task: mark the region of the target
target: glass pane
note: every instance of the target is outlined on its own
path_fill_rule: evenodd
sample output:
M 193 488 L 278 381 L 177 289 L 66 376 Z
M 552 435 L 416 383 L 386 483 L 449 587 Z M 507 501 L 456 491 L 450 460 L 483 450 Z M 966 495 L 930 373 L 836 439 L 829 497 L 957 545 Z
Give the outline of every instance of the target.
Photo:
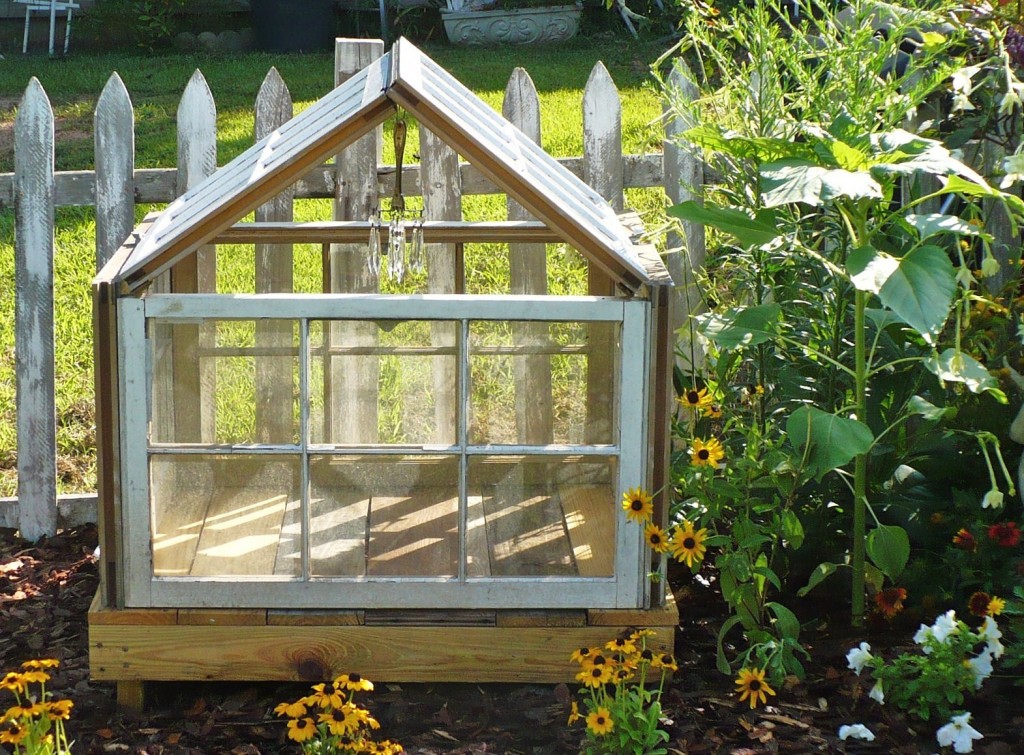
M 614 442 L 617 407 L 617 366 L 619 362 L 619 327 L 617 323 L 565 323 L 477 321 L 470 324 L 471 411 L 469 440 L 471 444 L 610 444 Z
M 474 243 L 464 245 L 465 292 L 469 294 L 495 294 L 508 295 L 529 294 L 588 295 L 588 266 L 585 258 L 575 249 L 564 244 L 512 244 L 496 243 Z M 466 197 L 467 205 L 484 198 L 489 201 L 490 197 Z M 514 267 L 509 260 L 513 258 L 522 263 Z M 504 216 L 500 214 L 490 219 L 503 220 Z
M 310 438 L 314 444 L 364 444 L 451 445 L 456 442 L 456 414 L 457 324 L 452 322 L 400 321 L 312 321 L 310 325 Z
M 156 576 L 299 575 L 299 561 L 285 557 L 297 546 L 296 532 L 288 530 L 289 521 L 296 521 L 300 506 L 300 457 L 268 455 L 170 455 L 151 455 L 150 462 L 154 572 Z
M 150 438 L 153 443 L 298 444 L 298 325 L 293 321 L 211 321 L 177 324 L 156 320 L 149 325 L 153 369 Z
M 458 573 L 459 541 L 458 534 L 458 458 L 454 456 L 341 456 L 313 455 L 310 466 L 311 502 L 311 572 L 318 576 L 400 576 L 456 577 Z
M 492 577 L 551 576 L 612 577 L 614 570 L 616 515 L 616 459 L 612 457 L 548 457 L 488 456 L 471 458 L 469 462 L 469 526 L 466 543 L 481 542 L 487 545 L 487 575 Z

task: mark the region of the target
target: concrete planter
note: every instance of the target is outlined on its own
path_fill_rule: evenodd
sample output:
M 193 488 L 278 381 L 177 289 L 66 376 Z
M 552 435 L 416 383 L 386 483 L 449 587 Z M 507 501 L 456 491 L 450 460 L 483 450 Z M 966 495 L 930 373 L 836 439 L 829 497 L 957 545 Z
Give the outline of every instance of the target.
M 562 42 L 574 36 L 578 31 L 582 5 L 578 3 L 569 5 L 526 8 L 511 10 L 498 9 L 488 10 L 441 11 L 447 37 L 452 44 L 474 46 L 505 44 L 519 45 L 548 44 Z

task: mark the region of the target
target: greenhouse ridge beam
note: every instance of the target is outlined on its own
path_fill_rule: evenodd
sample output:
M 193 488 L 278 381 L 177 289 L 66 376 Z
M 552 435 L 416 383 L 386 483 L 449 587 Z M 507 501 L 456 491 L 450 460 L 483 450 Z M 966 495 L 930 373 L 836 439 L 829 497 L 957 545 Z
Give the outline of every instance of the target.
M 324 222 L 296 223 L 274 222 L 236 224 L 215 236 L 210 242 L 219 244 L 236 243 L 358 243 L 367 241 L 372 225 L 369 221 L 328 221 Z M 423 221 L 422 226 L 424 243 L 559 243 L 563 238 L 542 223 L 526 221 L 471 222 L 451 221 Z

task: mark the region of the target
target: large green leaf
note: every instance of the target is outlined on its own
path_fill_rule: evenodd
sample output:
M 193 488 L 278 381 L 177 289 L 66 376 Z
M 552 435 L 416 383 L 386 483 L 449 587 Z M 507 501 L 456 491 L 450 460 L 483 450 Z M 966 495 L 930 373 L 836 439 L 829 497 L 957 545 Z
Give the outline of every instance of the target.
M 868 534 L 866 540 L 866 553 L 876 567 L 893 581 L 903 572 L 909 559 L 910 553 L 910 542 L 906 531 L 901 527 L 893 525 L 879 525 Z
M 958 216 L 933 213 L 927 214 L 908 214 L 905 219 L 909 225 L 917 230 L 922 241 L 934 235 L 949 233 L 968 236 L 985 235 L 981 227 L 968 222 Z
M 709 225 L 735 237 L 742 246 L 750 247 L 757 246 L 770 242 L 780 235 L 772 220 L 772 216 L 756 219 L 737 209 L 724 207 L 704 206 L 693 201 L 687 201 L 668 208 L 668 214 L 681 220 Z
M 707 338 L 723 349 L 732 349 L 760 344 L 774 338 L 782 314 L 781 305 L 771 303 L 743 309 L 730 309 L 723 313 L 709 313 L 698 318 L 699 331 Z
M 854 250 L 848 255 L 847 268 L 855 287 L 878 295 L 881 303 L 918 331 L 930 344 L 946 322 L 956 286 L 956 273 L 945 251 L 938 247 L 927 245 L 913 249 L 902 258 L 897 258 L 867 246 Z
M 950 348 L 939 354 L 935 354 L 924 361 L 925 367 L 943 381 L 963 383 L 973 393 L 979 394 L 985 392 L 989 392 L 997 398 L 1002 397 L 1005 404 L 1005 395 L 998 389 L 998 381 L 989 372 L 985 366 L 967 354 L 954 348 Z
M 811 406 L 803 406 L 792 413 L 787 421 L 787 432 L 791 444 L 798 453 L 807 457 L 808 468 L 819 480 L 828 472 L 844 465 L 856 456 L 869 450 L 875 438 L 869 427 L 860 421 L 831 414 Z
M 829 562 L 822 562 L 813 570 L 807 584 L 796 592 L 799 597 L 804 597 L 815 587 L 836 571 L 838 567 L 836 564 Z
M 881 187 L 867 171 L 851 171 L 839 168 L 829 168 L 799 159 L 788 159 L 765 164 L 761 170 L 762 200 L 766 206 L 771 207 L 794 203 L 802 203 L 818 206 L 840 197 L 855 199 L 865 198 L 880 199 L 882 195 Z

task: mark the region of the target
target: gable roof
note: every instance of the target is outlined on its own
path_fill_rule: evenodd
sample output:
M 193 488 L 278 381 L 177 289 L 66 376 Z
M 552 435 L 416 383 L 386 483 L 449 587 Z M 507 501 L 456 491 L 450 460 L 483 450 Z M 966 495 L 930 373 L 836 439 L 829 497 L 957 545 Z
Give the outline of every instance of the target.
M 140 240 L 116 276 L 131 289 L 141 287 L 161 273 L 390 117 L 400 106 L 478 168 L 484 175 L 617 281 L 634 290 L 651 279 L 629 234 L 609 204 L 597 193 L 408 41 L 401 38 L 387 53 L 170 204 Z

